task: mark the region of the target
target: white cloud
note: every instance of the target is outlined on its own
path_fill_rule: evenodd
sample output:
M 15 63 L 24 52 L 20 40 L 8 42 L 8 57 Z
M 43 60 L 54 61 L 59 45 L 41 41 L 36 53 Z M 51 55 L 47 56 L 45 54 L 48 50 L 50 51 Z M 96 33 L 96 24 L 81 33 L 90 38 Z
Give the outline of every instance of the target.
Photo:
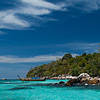
M 82 10 L 88 12 L 89 12 L 100 9 L 100 0 L 91 0 L 93 1 L 89 0 L 65 0 L 59 1 L 55 3 L 44 0 L 18 0 L 19 5 L 11 9 L 5 8 L 8 10 L 1 10 L 0 13 L 0 29 L 26 29 L 32 26 L 36 26 L 37 22 L 33 20 L 35 19 L 43 21 L 43 20 L 47 21 L 48 19 L 48 18 L 43 18 L 42 14 L 43 15 L 48 15 L 55 11 L 68 11 L 69 7 L 73 7 L 73 8 Z M 26 17 L 26 15 L 27 16 L 31 16 L 31 19 L 28 18 L 30 17 Z M 49 19 L 53 19 L 54 18 L 50 18 Z M 21 17 L 24 16 L 25 16 L 25 17 Z M 21 16 L 19 15 L 23 15 Z M 50 20 L 52 21 L 54 20 Z
M 22 2 L 30 5 L 37 8 L 41 8 L 42 10 L 42 8 L 49 9 L 58 10 L 63 9 L 61 7 L 54 4 L 46 1 L 44 0 L 22 0 Z
M 7 24 L 11 23 L 9 24 L 13 24 L 25 27 L 26 26 L 24 21 L 19 19 L 12 14 L 9 15 L 9 14 L 3 18 L 3 22 L 7 23 Z
M 61 59 L 64 55 L 70 52 L 58 52 L 56 53 L 60 56 L 62 56 Z M 73 53 L 69 53 L 73 56 L 71 57 L 75 57 L 79 55 L 80 54 Z
M 43 62 L 47 62 L 56 60 L 57 56 L 58 58 L 62 58 L 62 56 L 58 56 L 48 55 L 40 55 L 42 56 L 38 56 L 26 58 L 22 58 L 10 56 L 0 56 L 0 63 L 32 63 Z
M 80 54 L 72 53 L 71 53 L 72 57 L 80 56 L 78 55 Z
M 41 55 L 33 57 L 27 57 L 21 58 L 16 56 L 10 55 L 4 56 L 0 56 L 0 63 L 33 63 L 44 62 L 48 62 L 58 60 L 56 59 L 61 58 L 67 53 L 65 52 L 59 52 L 55 55 Z M 70 54 L 74 57 L 78 55 L 79 54 L 73 53 Z
M 60 44 L 56 45 L 58 46 L 56 47 L 67 48 L 70 50 L 83 50 L 85 52 L 89 53 L 98 52 L 98 49 L 99 43 L 95 43 L 81 42 L 71 42 L 73 43 Z
M 23 16 L 23 19 L 20 15 L 26 16 L 25 15 L 33 17 L 33 19 L 36 18 L 38 19 L 40 15 L 47 15 L 51 13 L 52 11 L 59 10 L 63 10 L 63 6 L 62 4 L 60 5 L 55 4 L 48 2 L 44 0 L 19 0 L 19 4 L 20 2 L 21 4 L 15 8 L 5 10 L 1 11 L 0 12 L 0 29 L 22 29 L 26 28 L 25 29 L 32 26 L 33 24 L 33 27 L 36 23 L 34 25 L 34 20 L 33 22 L 27 21 L 30 19 L 26 18 L 26 20 Z
M 21 19 L 16 16 L 15 17 L 15 12 L 10 10 L 6 11 L 4 11 L 0 12 L 0 28 L 12 29 L 16 28 L 15 29 L 22 27 L 20 28 L 25 27 L 29 27 L 30 26 L 29 23 Z
M 20 10 L 19 9 L 17 13 L 30 15 L 32 16 L 32 15 L 36 16 L 37 15 L 43 15 L 51 13 L 50 12 L 50 10 L 46 9 L 42 9 L 31 7 L 21 7 Z
M 85 11 L 89 12 L 100 9 L 100 0 L 66 0 L 66 6 L 68 7 L 72 7 Z

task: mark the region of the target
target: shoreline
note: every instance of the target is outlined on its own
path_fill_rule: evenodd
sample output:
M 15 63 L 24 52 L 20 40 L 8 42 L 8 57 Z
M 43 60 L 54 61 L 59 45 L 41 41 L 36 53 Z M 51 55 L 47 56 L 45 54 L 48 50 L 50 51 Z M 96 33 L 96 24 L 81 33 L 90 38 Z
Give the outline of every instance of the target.
M 66 83 L 62 81 L 58 83 L 63 84 L 65 84 L 67 86 L 82 85 L 96 85 L 96 84 L 100 85 L 100 77 L 96 76 L 98 77 L 92 77 L 88 74 L 86 73 L 82 73 L 78 76 L 71 76 L 67 75 L 65 76 L 61 76 L 49 78 L 47 79 L 51 79 L 54 80 L 52 79 L 57 80 L 68 80 Z

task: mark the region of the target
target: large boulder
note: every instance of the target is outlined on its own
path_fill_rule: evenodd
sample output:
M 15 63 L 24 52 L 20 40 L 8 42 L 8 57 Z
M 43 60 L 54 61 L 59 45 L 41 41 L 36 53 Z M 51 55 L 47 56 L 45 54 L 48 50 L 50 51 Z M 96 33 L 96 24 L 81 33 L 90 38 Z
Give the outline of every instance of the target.
M 64 84 L 66 82 L 60 81 L 59 84 Z
M 98 84 L 99 82 L 99 80 L 95 79 L 91 79 L 89 80 L 88 80 L 87 84 L 91 85 L 94 84 Z
M 80 85 L 84 85 L 88 83 L 88 79 L 84 78 L 83 77 L 80 81 Z
M 83 73 L 81 74 L 77 77 L 85 78 L 89 78 L 90 76 L 90 75 L 86 73 Z
M 75 83 L 80 83 L 80 82 L 82 78 L 78 77 L 80 78 L 72 79 L 70 79 L 70 80 L 66 82 L 66 86 L 71 86 Z
M 82 78 L 80 81 L 80 83 L 89 81 L 85 78 Z
M 70 80 L 66 82 L 66 86 L 72 86 L 73 85 L 73 81 L 72 83 Z

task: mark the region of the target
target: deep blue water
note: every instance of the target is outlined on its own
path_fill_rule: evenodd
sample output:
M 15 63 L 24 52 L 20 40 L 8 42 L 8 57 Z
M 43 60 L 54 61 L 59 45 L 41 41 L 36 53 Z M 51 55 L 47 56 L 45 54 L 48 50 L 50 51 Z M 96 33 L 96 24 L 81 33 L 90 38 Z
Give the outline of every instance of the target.
M 100 100 L 100 86 L 96 85 L 88 86 L 89 85 L 85 86 L 78 86 L 66 87 L 65 85 L 59 84 L 55 84 L 58 83 L 61 81 L 63 81 L 67 82 L 67 80 L 49 80 L 38 82 L 37 81 L 23 82 L 19 80 L 0 80 L 0 100 Z

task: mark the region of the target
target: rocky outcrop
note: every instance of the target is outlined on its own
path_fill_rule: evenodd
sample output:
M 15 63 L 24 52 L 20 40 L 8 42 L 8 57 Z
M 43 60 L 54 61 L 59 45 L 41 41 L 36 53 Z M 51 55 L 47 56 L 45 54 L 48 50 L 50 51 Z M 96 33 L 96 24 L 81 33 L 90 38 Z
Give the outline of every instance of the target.
M 64 84 L 66 82 L 60 81 L 59 84 Z
M 76 83 L 77 84 L 78 82 L 79 84 L 82 78 L 80 77 L 75 79 L 70 79 L 70 80 L 66 82 L 66 86 L 71 86 Z
M 100 84 L 100 78 L 96 77 L 95 78 L 91 77 L 87 74 L 85 73 L 84 75 L 84 73 L 80 75 L 75 79 L 70 79 L 70 80 L 66 82 L 66 86 L 80 85 L 89 85 Z
M 94 84 L 99 84 L 100 82 L 98 79 L 92 79 L 88 80 L 87 84 L 91 85 Z
M 88 78 L 90 77 L 90 75 L 86 73 L 82 73 L 77 77 Z

